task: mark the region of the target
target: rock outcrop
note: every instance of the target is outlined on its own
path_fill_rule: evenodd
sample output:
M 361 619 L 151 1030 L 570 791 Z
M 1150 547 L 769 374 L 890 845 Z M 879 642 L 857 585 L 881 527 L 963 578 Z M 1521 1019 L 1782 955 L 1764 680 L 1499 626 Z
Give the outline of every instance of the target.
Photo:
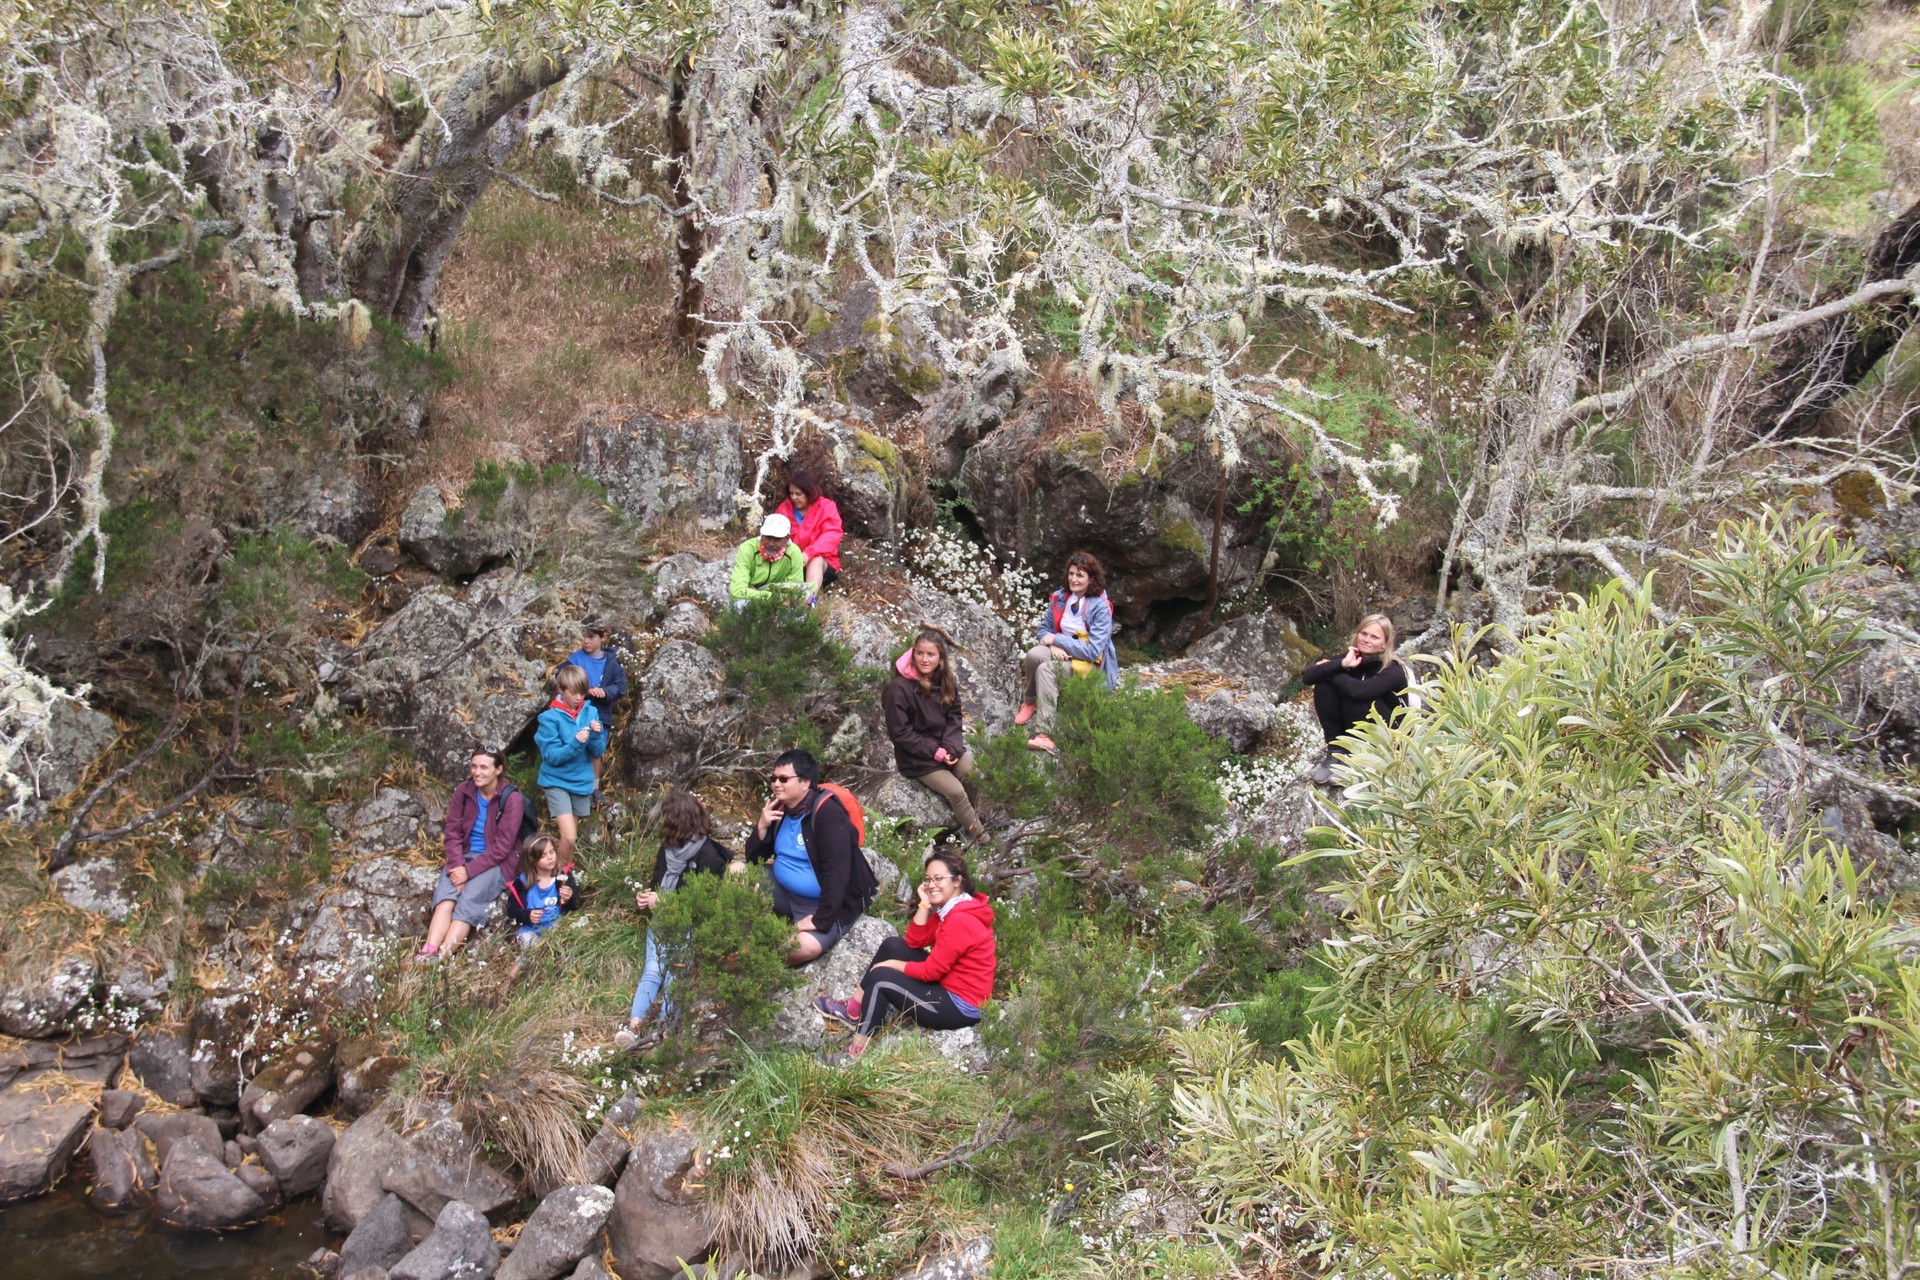
M 508 569 L 478 579 L 460 593 L 436 587 L 421 591 L 371 633 L 355 653 L 339 697 L 365 707 L 379 722 L 411 742 L 423 761 L 444 780 L 455 781 L 465 777 L 473 751 L 482 746 L 503 747 L 520 737 L 541 709 L 548 662 L 522 653 L 521 633 L 540 588 L 530 580 Z
M 110 717 L 79 702 L 64 702 L 55 708 L 46 725 L 22 745 L 13 769 L 32 789 L 17 816 L 21 822 L 33 823 L 43 819 L 51 806 L 76 790 L 94 764 L 115 742 L 118 733 Z
M 0 981 L 0 1033 L 30 1039 L 53 1037 L 65 1031 L 72 1015 L 90 996 L 97 977 L 94 960 L 88 955 L 70 954 L 48 957 L 14 967 Z
M 176 1142 L 162 1160 L 155 1197 L 155 1211 L 160 1220 L 174 1227 L 207 1230 L 224 1230 L 260 1221 L 271 1209 L 270 1201 L 217 1157 L 210 1155 L 198 1142 Z
M 647 525 L 675 516 L 691 517 L 708 530 L 720 529 L 739 512 L 734 500 L 741 483 L 741 426 L 732 419 L 714 415 L 676 421 L 633 410 L 610 410 L 591 413 L 576 427 L 578 469 L 603 485 L 612 504 L 636 524 Z
M 1224 740 L 1236 754 L 1247 754 L 1264 745 L 1277 730 L 1293 728 L 1282 691 L 1315 656 L 1313 648 L 1299 636 L 1291 621 L 1278 613 L 1267 612 L 1240 617 L 1222 624 L 1176 660 L 1143 666 L 1134 670 L 1144 684 L 1180 690 L 1187 699 L 1187 715 L 1203 730 Z

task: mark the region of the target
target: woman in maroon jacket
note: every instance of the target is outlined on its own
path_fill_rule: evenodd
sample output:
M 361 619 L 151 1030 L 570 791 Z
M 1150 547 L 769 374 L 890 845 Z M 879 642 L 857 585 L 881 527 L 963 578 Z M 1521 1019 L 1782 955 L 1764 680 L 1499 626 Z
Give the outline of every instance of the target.
M 475 752 L 470 761 L 470 780 L 459 785 L 451 797 L 444 828 L 445 864 L 434 893 L 430 926 L 417 957 L 427 960 L 458 949 L 481 923 L 503 890 L 505 878 L 516 858 L 526 797 L 504 779 L 504 753 L 485 750 Z
M 927 857 L 915 914 L 905 936 L 883 940 L 863 980 L 861 994 L 844 1002 L 817 996 L 814 1006 L 826 1016 L 853 1028 L 855 1034 L 845 1054 L 829 1061 L 849 1061 L 862 1055 L 881 1026 L 897 1018 L 910 1017 L 917 1025 L 936 1030 L 954 1030 L 978 1024 L 983 1006 L 991 998 L 996 965 L 993 909 L 984 897 L 976 895 L 963 856 L 945 851 Z
M 943 630 L 923 624 L 909 650 L 896 662 L 896 674 L 883 692 L 882 702 L 887 732 L 895 750 L 896 767 L 901 776 L 918 781 L 943 799 L 970 840 L 982 837 L 985 831 L 975 809 L 971 782 L 973 759 L 965 741 L 961 702 L 952 661 L 952 641 Z

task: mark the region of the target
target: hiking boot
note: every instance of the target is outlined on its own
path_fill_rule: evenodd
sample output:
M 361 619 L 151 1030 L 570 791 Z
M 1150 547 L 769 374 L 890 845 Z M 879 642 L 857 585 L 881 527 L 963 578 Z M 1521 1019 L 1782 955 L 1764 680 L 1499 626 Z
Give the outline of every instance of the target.
M 1036 704 L 1022 703 L 1017 710 L 1013 723 L 1017 726 L 1023 726 L 1032 720 L 1037 711 Z
M 848 1010 L 848 1001 L 831 999 L 824 996 L 816 996 L 813 1002 L 815 1008 L 830 1021 L 838 1023 L 848 1028 L 857 1028 L 858 1024 L 857 1018 Z
M 639 1033 L 629 1028 L 622 1028 L 614 1034 L 613 1041 L 616 1048 L 623 1051 L 630 1050 L 636 1046 L 640 1039 Z
M 1312 771 L 1311 780 L 1314 785 L 1330 785 L 1333 781 L 1331 764 L 1323 759 Z

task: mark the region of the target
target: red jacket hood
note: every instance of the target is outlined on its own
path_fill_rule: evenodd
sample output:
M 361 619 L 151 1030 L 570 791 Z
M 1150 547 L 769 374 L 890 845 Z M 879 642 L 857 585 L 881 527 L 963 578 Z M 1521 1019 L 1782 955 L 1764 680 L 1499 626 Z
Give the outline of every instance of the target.
M 993 926 L 995 919 L 994 911 L 989 901 L 983 895 L 973 894 L 967 900 L 955 904 L 949 911 L 946 918 L 950 919 L 957 914 L 964 913 L 978 917 L 980 923 L 989 929 Z

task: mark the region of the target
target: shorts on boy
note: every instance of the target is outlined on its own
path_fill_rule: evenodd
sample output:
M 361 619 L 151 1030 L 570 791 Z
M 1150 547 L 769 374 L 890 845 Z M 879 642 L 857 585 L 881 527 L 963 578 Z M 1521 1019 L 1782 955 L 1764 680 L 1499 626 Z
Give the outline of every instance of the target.
M 771 886 L 773 903 L 775 911 L 792 922 L 815 915 L 820 908 L 820 899 L 800 897 L 790 893 L 773 880 L 769 870 L 769 882 Z M 820 944 L 822 956 L 830 951 L 847 932 L 846 924 L 837 924 L 828 930 L 815 929 L 806 931 Z
M 504 890 L 503 868 L 495 866 L 469 878 L 464 886 L 456 888 L 446 870 L 441 871 L 432 900 L 432 907 L 450 900 L 455 902 L 454 918 L 476 929 L 483 925 L 494 902 Z
M 593 793 L 577 794 L 555 787 L 545 787 L 543 791 L 550 817 L 569 815 L 579 818 L 589 817 L 592 812 Z

